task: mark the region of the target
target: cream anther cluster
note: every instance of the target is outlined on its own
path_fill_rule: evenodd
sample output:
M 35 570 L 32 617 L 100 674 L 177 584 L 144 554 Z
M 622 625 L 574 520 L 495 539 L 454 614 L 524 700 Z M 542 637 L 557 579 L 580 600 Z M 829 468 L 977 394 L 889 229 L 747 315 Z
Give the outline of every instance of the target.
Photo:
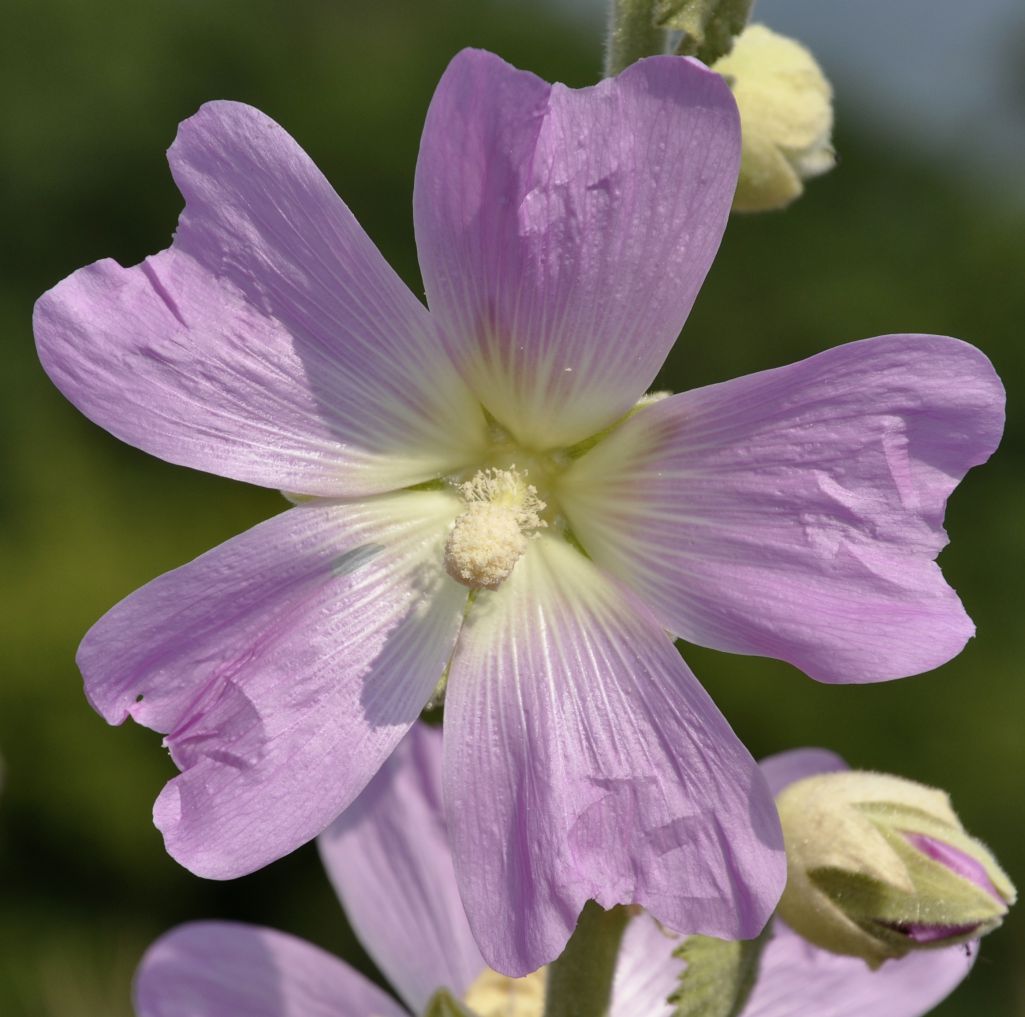
M 495 590 L 509 575 L 526 550 L 528 538 L 546 524 L 540 515 L 547 505 L 539 499 L 535 486 L 526 484 L 526 474 L 513 467 L 506 469 L 489 468 L 477 472 L 472 479 L 459 485 L 458 489 L 466 507 L 453 523 L 445 548 L 445 564 L 448 574 L 457 581 L 473 589 Z
M 464 1001 L 477 1017 L 543 1017 L 547 968 L 543 967 L 526 976 L 518 978 L 506 976 L 487 968 L 467 990 Z

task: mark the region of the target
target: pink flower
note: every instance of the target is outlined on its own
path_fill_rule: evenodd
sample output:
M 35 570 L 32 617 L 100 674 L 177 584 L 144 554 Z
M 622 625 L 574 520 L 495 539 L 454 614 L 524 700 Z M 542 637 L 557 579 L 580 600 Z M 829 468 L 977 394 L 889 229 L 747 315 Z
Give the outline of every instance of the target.
M 346 965 L 310 944 L 271 929 L 224 922 L 191 923 L 171 931 L 151 946 L 138 971 L 135 994 L 138 1017 L 401 1017 L 423 1013 L 434 993 L 443 988 L 484 1017 L 541 1017 L 545 972 L 541 970 L 521 980 L 504 979 L 489 971 L 474 940 L 461 903 L 442 807 L 442 732 L 417 723 L 357 800 L 319 839 L 320 854 L 357 937 L 406 1005 L 404 1009 Z M 670 956 L 676 942 L 646 915 L 640 915 L 627 927 L 616 971 L 610 1017 L 671 1017 L 666 1000 L 675 987 L 681 965 Z M 500 1012 L 487 1008 L 498 996 L 507 996 Z
M 436 991 L 443 988 L 485 1017 L 496 1013 L 486 1008 L 496 990 L 505 989 L 503 1016 L 540 1017 L 544 971 L 518 982 L 489 977 L 462 910 L 440 802 L 443 789 L 440 732 L 416 724 L 352 808 L 319 839 L 322 857 L 357 936 L 405 1003 L 405 1009 L 342 962 L 310 944 L 275 930 L 222 922 L 194 923 L 173 930 L 150 947 L 137 974 L 135 997 L 138 1017 L 399 1017 L 422 1013 Z M 973 957 L 960 948 L 923 952 L 870 971 L 863 961 L 819 951 L 776 921 L 752 994 L 740 1017 L 920 1017 L 946 997 L 970 971 Z M 669 1017 L 674 1010 L 665 1001 L 677 987 L 683 964 L 672 955 L 680 941 L 641 913 L 627 926 L 613 984 L 610 1017 Z M 771 784 L 780 791 L 780 770 L 795 771 L 782 782 L 819 772 L 820 757 L 836 758 L 815 750 L 800 750 L 765 761 Z
M 213 102 L 182 126 L 169 160 L 187 203 L 171 248 L 128 270 L 108 260 L 78 271 L 39 300 L 34 323 L 42 362 L 57 385 L 84 413 L 122 439 L 170 461 L 297 493 L 298 505 L 129 596 L 90 630 L 78 656 L 91 703 L 113 724 L 130 717 L 161 732 L 181 772 L 159 795 L 154 812 L 170 853 L 198 874 L 225 879 L 256 869 L 317 835 L 358 795 L 447 676 L 445 792 L 455 863 L 471 926 L 490 965 L 510 974 L 531 970 L 559 955 L 585 901 L 639 903 L 671 928 L 728 937 L 755 935 L 777 901 L 785 871 L 775 810 L 755 764 L 675 651 L 670 634 L 722 649 L 784 657 L 822 681 L 874 681 L 929 669 L 959 651 L 973 627 L 936 566 L 944 500 L 966 470 L 989 456 L 1002 429 L 1002 390 L 985 356 L 961 342 L 932 336 L 889 336 L 852 344 L 785 368 L 665 399 L 630 415 L 674 342 L 719 244 L 732 199 L 740 150 L 736 108 L 723 79 L 687 59 L 651 58 L 588 90 L 552 86 L 484 52 L 462 52 L 443 75 L 427 117 L 416 175 L 413 217 L 430 312 L 401 283 L 293 139 L 254 109 Z

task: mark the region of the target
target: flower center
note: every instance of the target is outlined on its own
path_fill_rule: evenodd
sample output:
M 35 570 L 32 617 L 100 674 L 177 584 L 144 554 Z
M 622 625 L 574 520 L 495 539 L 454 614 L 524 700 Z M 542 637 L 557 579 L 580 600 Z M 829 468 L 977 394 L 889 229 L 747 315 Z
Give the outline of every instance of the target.
M 541 1017 L 544 1005 L 545 967 L 520 978 L 510 978 L 487 968 L 467 990 L 464 1002 L 480 1017 Z
M 472 589 L 495 590 L 509 575 L 526 550 L 528 539 L 548 523 L 539 516 L 547 506 L 538 496 L 536 488 L 526 482 L 527 472 L 518 470 L 514 463 L 509 469 L 489 468 L 478 471 L 470 480 L 457 486 L 465 508 L 452 525 L 445 548 L 445 567 L 450 577 Z

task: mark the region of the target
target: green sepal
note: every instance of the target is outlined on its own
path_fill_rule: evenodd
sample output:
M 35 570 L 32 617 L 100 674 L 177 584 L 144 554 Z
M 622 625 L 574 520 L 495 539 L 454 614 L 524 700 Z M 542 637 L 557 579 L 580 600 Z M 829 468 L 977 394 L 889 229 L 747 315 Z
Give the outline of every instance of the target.
M 824 868 L 810 871 L 809 877 L 814 886 L 835 902 L 842 905 L 844 912 L 851 920 L 863 925 L 880 923 L 925 923 L 939 925 L 966 925 L 1003 917 L 1007 910 L 983 890 L 952 874 L 943 873 L 929 874 L 929 879 L 916 874 L 914 891 L 909 892 L 883 883 L 863 874 L 846 872 L 840 869 Z
M 917 850 L 900 832 L 880 825 L 879 832 L 906 867 L 912 886 L 904 889 L 873 878 L 863 873 L 853 873 L 831 868 L 812 870 L 808 873 L 811 883 L 842 907 L 847 916 L 870 935 L 888 944 L 894 956 L 906 952 L 912 947 L 906 936 L 894 926 L 911 923 L 966 928 L 962 935 L 951 934 L 935 941 L 936 948 L 978 938 L 1000 925 L 1007 910 L 1006 904 L 996 900 L 986 890 Z M 920 944 L 916 948 L 928 948 L 929 944 Z
M 744 1008 L 757 979 L 760 957 L 772 934 L 768 924 L 756 939 L 743 941 L 729 941 L 698 935 L 688 937 L 673 954 L 686 962 L 687 966 L 680 978 L 679 987 L 668 1000 L 674 1006 L 673 1017 L 737 1017 Z
M 408 486 L 402 489 L 403 492 L 426 491 L 432 491 L 445 489 L 448 485 L 444 479 L 440 478 L 432 478 L 427 480 L 414 484 Z
M 647 394 L 635 403 L 629 410 L 606 427 L 592 435 L 562 450 L 561 454 L 571 460 L 579 458 L 588 452 L 609 436 L 637 413 L 672 395 L 670 391 L 655 391 Z
M 658 0 L 655 11 L 655 23 L 663 29 L 681 32 L 682 36 L 675 50 L 678 55 L 696 57 L 709 66 L 732 49 L 734 38 L 742 32 L 749 19 L 754 0 Z
M 996 890 L 1009 906 L 1017 899 L 1015 887 L 990 850 L 980 841 L 969 834 L 958 825 L 952 825 L 909 806 L 896 806 L 885 803 L 861 803 L 857 807 L 862 813 L 877 821 L 877 826 L 882 830 L 883 822 L 891 832 L 922 834 L 943 842 L 971 857 L 981 865 Z M 899 845 L 902 857 L 907 844 L 904 839 L 890 842 Z
M 424 1012 L 423 1017 L 475 1017 L 474 1013 L 453 996 L 448 990 L 440 989 L 431 998 Z

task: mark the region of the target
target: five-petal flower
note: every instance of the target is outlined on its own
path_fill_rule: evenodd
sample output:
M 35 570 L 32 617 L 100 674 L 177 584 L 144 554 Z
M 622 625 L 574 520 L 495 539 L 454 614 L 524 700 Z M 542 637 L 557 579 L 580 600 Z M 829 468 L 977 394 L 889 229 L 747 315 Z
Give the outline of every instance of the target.
M 876 681 L 931 668 L 960 650 L 972 626 L 936 566 L 944 499 L 962 474 L 993 451 L 1002 426 L 1002 390 L 985 356 L 955 339 L 896 335 L 845 346 L 792 366 L 662 400 L 631 415 L 682 325 L 721 239 L 736 180 L 739 138 L 735 105 L 723 80 L 689 59 L 651 58 L 588 90 L 552 86 L 485 53 L 465 51 L 450 64 L 430 105 L 417 169 L 413 216 L 430 312 L 401 284 L 306 155 L 279 127 L 245 105 L 212 102 L 182 126 L 169 159 L 186 204 L 172 248 L 127 270 L 108 260 L 78 271 L 40 299 L 34 320 L 41 359 L 54 381 L 81 410 L 120 438 L 165 459 L 299 494 L 298 505 L 132 594 L 92 628 L 78 655 L 91 702 L 113 724 L 131 717 L 162 732 L 180 773 L 159 796 L 154 811 L 170 852 L 195 872 L 224 879 L 259 867 L 315 836 L 360 793 L 446 676 L 445 792 L 455 864 L 471 927 L 489 964 L 518 975 L 558 956 L 585 901 L 640 903 L 673 929 L 730 937 L 754 935 L 772 912 L 785 871 L 774 807 L 756 765 L 681 660 L 666 632 L 723 649 L 784 657 L 823 681 Z

